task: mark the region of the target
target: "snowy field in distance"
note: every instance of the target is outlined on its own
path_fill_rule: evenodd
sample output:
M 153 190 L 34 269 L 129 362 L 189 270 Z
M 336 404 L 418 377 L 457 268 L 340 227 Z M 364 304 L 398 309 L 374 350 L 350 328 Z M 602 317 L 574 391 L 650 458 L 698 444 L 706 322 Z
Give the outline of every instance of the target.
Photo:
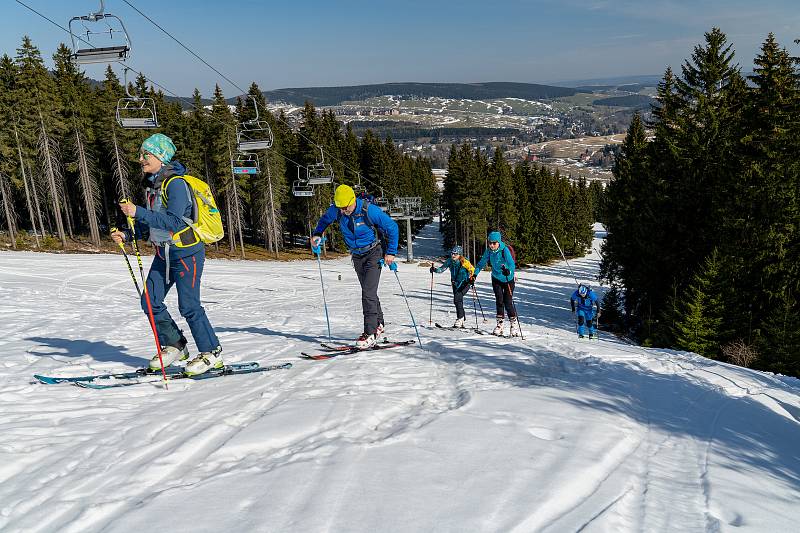
M 141 367 L 152 352 L 152 337 L 122 257 L 1 252 L 0 269 L 0 530 L 12 532 L 243 531 L 427 532 L 538 531 L 796 531 L 800 503 L 800 381 L 721 364 L 689 353 L 635 347 L 604 334 L 599 343 L 577 340 L 567 302 L 575 284 L 563 263 L 520 272 L 516 297 L 525 341 L 428 328 L 430 277 L 427 268 L 401 263 L 399 274 L 420 329 L 424 346 L 353 355 L 322 362 L 298 359 L 299 351 L 314 351 L 327 334 L 316 261 L 276 262 L 208 261 L 203 281 L 203 302 L 223 344 L 226 361 L 293 362 L 291 370 L 172 384 L 168 391 L 151 384 L 101 391 L 32 383 L 32 374 L 75 375 Z M 323 261 L 333 335 L 351 340 L 361 332 L 360 294 L 349 259 Z M 385 270 L 380 292 L 391 340 L 416 338 L 395 277 Z M 455 319 L 447 273 L 435 277 L 433 318 L 448 325 Z M 439 254 L 441 246 L 433 224 L 415 241 L 415 255 Z M 594 279 L 599 261 L 595 253 L 572 263 L 578 277 Z M 487 319 L 494 315 L 488 273 L 477 284 Z M 469 324 L 475 325 L 471 299 L 465 299 Z M 168 300 L 178 322 L 176 298 Z

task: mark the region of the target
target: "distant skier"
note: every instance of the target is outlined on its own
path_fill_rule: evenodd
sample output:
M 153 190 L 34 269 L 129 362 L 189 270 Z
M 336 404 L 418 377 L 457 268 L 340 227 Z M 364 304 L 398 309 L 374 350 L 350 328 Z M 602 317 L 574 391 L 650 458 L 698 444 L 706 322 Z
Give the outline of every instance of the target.
M 510 332 L 511 337 L 521 336 L 521 332 L 512 299 L 515 286 L 515 261 L 509 247 L 502 240 L 500 231 L 493 231 L 488 236 L 489 245 L 475 267 L 471 281 L 473 282 L 488 262 L 491 267 L 492 285 L 496 301 L 496 312 L 497 324 L 492 333 L 499 336 L 503 336 L 503 325 L 506 312 L 511 323 Z
M 588 335 L 590 339 L 596 337 L 596 320 L 600 315 L 600 303 L 596 294 L 588 286 L 581 284 L 573 293 L 570 299 L 572 314 L 576 315 L 576 303 L 577 305 L 577 330 L 579 338 L 584 338 L 588 326 Z
M 172 160 L 176 150 L 171 138 L 159 133 L 146 138 L 141 147 L 138 158 L 144 173 L 143 184 L 145 188 L 146 208 L 129 203 L 120 203 L 120 208 L 124 214 L 135 218 L 136 238 L 150 241 L 154 245 L 155 255 L 147 279 L 147 286 L 159 341 L 162 346 L 161 356 L 165 366 L 189 357 L 186 339 L 164 305 L 164 298 L 172 286 L 176 284 L 180 314 L 186 319 L 200 353 L 186 365 L 185 372 L 190 375 L 201 374 L 212 368 L 223 368 L 222 348 L 200 302 L 200 289 L 205 257 L 205 245 L 184 219 L 193 217 L 193 197 L 189 186 L 182 176 L 186 175 L 186 169 L 180 162 Z M 112 240 L 117 243 L 133 240 L 130 229 L 111 233 Z M 150 368 L 154 370 L 161 367 L 157 353 L 150 361 Z M 148 307 L 143 292 L 141 304 L 146 314 Z
M 374 346 L 385 331 L 384 318 L 377 292 L 381 273 L 381 258 L 388 267 L 394 262 L 399 240 L 399 231 L 397 223 L 378 207 L 366 200 L 357 197 L 349 185 L 339 185 L 334 192 L 334 203 L 320 218 L 311 238 L 312 250 L 318 250 L 322 236 L 327 227 L 336 220 L 339 224 L 344 241 L 352 256 L 352 261 L 362 289 L 363 332 L 356 342 L 357 346 L 362 349 Z M 385 237 L 386 241 L 384 250 L 378 231 Z
M 456 307 L 457 317 L 453 327 L 458 328 L 463 328 L 465 320 L 465 313 L 463 305 L 463 300 L 464 296 L 469 290 L 471 286 L 470 278 L 471 279 L 475 269 L 467 259 L 462 255 L 463 251 L 462 247 L 457 245 L 451 251 L 451 255 L 440 267 L 436 268 L 431 264 L 430 272 L 442 273 L 444 270 L 449 268 L 451 276 L 451 281 L 454 297 L 453 301 Z

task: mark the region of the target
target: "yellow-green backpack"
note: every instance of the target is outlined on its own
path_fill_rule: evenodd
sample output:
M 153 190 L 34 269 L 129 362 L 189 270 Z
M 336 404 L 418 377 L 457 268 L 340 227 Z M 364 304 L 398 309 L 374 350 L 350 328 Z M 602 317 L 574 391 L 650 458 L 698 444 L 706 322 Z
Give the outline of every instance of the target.
M 163 199 L 166 200 L 166 190 L 169 182 L 176 178 L 182 178 L 190 188 L 193 204 L 193 220 L 183 216 L 184 221 L 193 229 L 199 239 L 205 243 L 215 243 L 223 238 L 224 232 L 221 214 L 208 184 L 202 180 L 190 175 L 173 176 L 162 185 Z

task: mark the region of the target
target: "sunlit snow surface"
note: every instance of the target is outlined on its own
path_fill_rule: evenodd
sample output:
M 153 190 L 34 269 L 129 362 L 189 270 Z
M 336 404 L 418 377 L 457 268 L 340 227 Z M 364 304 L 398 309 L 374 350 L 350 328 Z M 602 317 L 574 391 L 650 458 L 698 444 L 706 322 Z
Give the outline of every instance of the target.
M 567 303 L 575 282 L 563 263 L 520 271 L 515 297 L 522 320 L 525 341 L 429 328 L 431 274 L 425 266 L 401 264 L 399 273 L 425 345 L 318 361 L 299 360 L 300 351 L 315 351 L 327 334 L 317 266 L 315 261 L 279 262 L 208 261 L 203 281 L 203 302 L 224 346 L 226 361 L 293 362 L 290 370 L 193 382 L 172 382 L 168 391 L 151 384 L 102 391 L 33 383 L 32 374 L 69 375 L 130 369 L 145 364 L 154 344 L 122 257 L 0 252 L 0 531 L 328 531 L 367 532 L 390 531 L 796 531 L 800 499 L 800 382 L 705 360 L 693 354 L 635 347 L 605 334 L 599 342 L 578 341 Z M 353 339 L 361 332 L 360 293 L 349 259 L 322 262 L 334 338 Z M 416 338 L 396 279 L 386 270 L 380 289 L 390 339 Z M 447 324 L 455 320 L 448 274 L 435 276 L 433 320 Z M 441 255 L 438 233 L 432 224 L 415 240 L 415 256 Z M 592 281 L 598 269 L 597 251 L 570 264 L 578 277 Z M 477 281 L 486 318 L 495 315 L 488 274 Z M 468 323 L 474 326 L 473 301 L 467 297 Z M 167 300 L 179 323 L 176 298 Z

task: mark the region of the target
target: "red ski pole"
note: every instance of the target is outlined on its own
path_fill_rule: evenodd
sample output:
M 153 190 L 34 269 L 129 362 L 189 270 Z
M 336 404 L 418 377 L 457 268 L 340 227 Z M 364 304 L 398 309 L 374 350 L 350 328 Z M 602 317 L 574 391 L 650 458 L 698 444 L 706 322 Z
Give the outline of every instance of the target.
M 144 297 L 147 303 L 148 315 L 149 320 L 154 337 L 162 373 L 163 380 L 165 388 L 168 388 L 168 383 L 162 356 L 162 352 L 160 343 L 158 336 L 146 281 L 143 270 L 143 266 L 139 249 L 135 235 L 135 227 L 133 217 L 127 216 L 127 221 L 131 231 L 132 241 L 132 245 L 135 252 L 141 277 L 143 284 L 143 289 Z M 126 199 L 120 203 L 127 203 L 130 201 Z M 168 264 L 165 268 L 169 268 Z

